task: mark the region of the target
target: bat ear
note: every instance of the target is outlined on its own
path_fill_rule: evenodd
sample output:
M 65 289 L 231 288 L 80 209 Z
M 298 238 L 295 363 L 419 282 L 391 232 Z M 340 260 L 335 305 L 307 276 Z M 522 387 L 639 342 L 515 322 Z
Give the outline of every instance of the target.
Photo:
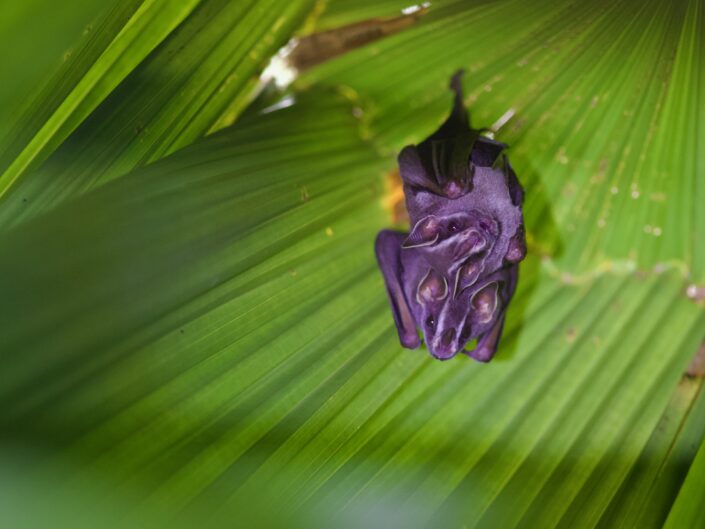
M 429 246 L 436 243 L 440 235 L 441 222 L 439 218 L 433 215 L 430 215 L 418 221 L 407 238 L 402 242 L 402 248 L 405 249 Z
M 416 188 L 428 189 L 438 194 L 439 190 L 437 183 L 429 177 L 422 163 L 416 147 L 412 145 L 404 147 L 398 157 L 398 161 L 401 178 L 406 185 Z

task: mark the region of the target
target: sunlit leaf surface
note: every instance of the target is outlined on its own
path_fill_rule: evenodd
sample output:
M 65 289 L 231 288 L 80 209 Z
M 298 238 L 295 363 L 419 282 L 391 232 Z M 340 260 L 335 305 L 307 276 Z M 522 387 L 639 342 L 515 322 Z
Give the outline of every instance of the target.
M 462 66 L 466 69 L 465 84 L 475 126 L 492 127 L 498 138 L 512 145 L 511 160 L 531 192 L 527 196 L 527 221 L 533 236 L 564 270 L 578 274 L 617 263 L 645 267 L 673 265 L 703 282 L 705 266 L 705 215 L 699 206 L 705 199 L 702 175 L 705 168 L 704 105 L 700 102 L 705 70 L 704 55 L 705 7 L 702 1 L 658 2 L 522 2 L 448 2 L 440 1 L 411 29 L 345 55 L 306 74 L 301 84 L 320 82 L 343 85 L 357 94 L 376 137 L 394 149 L 420 141 L 443 120 L 451 97 L 446 88 L 451 73 Z
M 356 23 L 374 18 L 387 18 L 397 16 L 403 12 L 413 12 L 420 8 L 422 2 L 415 3 L 411 0 L 380 0 L 376 1 L 366 0 L 334 0 L 326 3 L 325 8 L 315 20 L 313 27 L 317 30 L 331 29 L 350 24 Z

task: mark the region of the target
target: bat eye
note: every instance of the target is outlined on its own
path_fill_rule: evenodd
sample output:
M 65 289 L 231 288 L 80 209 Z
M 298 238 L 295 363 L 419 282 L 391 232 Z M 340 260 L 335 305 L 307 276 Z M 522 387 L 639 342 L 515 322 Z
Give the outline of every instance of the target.
M 490 240 L 494 240 L 499 234 L 499 228 L 497 220 L 485 215 L 481 215 L 477 221 L 477 226 L 481 233 Z
M 431 314 L 426 320 L 426 325 L 429 329 L 433 330 L 435 327 L 435 319 Z
M 458 225 L 455 221 L 451 221 L 448 226 L 448 231 L 451 233 L 455 233 L 459 231 L 459 227 Z

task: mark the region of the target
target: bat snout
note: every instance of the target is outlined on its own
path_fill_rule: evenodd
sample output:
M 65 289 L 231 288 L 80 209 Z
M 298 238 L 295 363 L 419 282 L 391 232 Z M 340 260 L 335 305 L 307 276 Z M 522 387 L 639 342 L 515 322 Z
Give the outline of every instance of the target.
M 429 350 L 432 356 L 438 359 L 445 360 L 452 358 L 458 353 L 461 348 L 457 340 L 457 331 L 453 328 L 448 328 L 434 338 L 429 345 Z

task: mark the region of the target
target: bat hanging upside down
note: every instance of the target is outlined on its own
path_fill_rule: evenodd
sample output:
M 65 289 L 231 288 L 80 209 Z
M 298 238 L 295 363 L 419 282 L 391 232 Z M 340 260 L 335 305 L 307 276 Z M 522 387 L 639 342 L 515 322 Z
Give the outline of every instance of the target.
M 462 72 L 457 72 L 450 83 L 456 97 L 451 115 L 434 134 L 418 145 L 404 147 L 398 158 L 411 229 L 410 234 L 385 229 L 376 237 L 375 250 L 388 292 L 395 323 L 403 346 L 414 349 L 422 345 L 416 327 L 421 328 L 428 350 L 435 358 L 446 360 L 462 351 L 478 361 L 489 362 L 496 352 L 504 323 L 507 306 L 515 291 L 518 277 L 518 263 L 527 255 L 522 212 L 523 190 L 502 151 L 506 146 L 483 136 L 471 128 L 463 103 L 460 79 Z M 463 349 L 469 340 L 478 339 L 476 348 L 468 352 Z

